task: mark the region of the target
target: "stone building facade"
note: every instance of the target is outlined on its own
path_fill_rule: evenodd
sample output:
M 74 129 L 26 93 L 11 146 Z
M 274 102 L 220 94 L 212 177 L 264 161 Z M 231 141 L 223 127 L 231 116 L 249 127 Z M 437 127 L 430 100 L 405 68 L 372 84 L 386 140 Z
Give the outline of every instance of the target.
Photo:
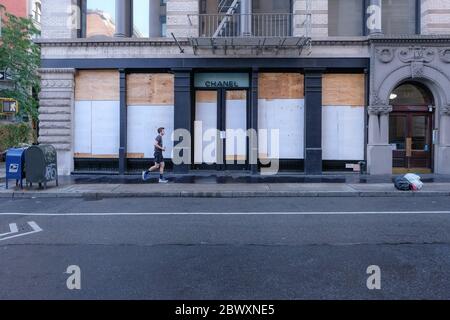
M 123 174 L 140 168 L 153 158 L 149 147 L 138 137 L 160 122 L 171 130 L 184 129 L 192 134 L 191 148 L 187 150 L 193 163 L 173 164 L 173 171 L 182 173 L 205 168 L 217 170 L 247 170 L 258 174 L 265 160 L 274 158 L 274 149 L 263 145 L 242 147 L 229 152 L 226 141 L 222 157 L 226 160 L 243 160 L 240 166 L 216 165 L 221 150 L 215 149 L 214 160 L 208 162 L 197 153 L 205 150 L 206 146 L 198 146 L 196 120 L 213 121 L 213 127 L 224 133 L 229 128 L 255 129 L 283 127 L 279 134 L 284 143 L 278 151 L 282 169 L 320 175 L 323 171 L 343 171 L 358 168 L 363 164 L 369 174 L 392 174 L 397 169 L 412 171 L 418 169 L 439 174 L 450 174 L 450 0 L 405 1 L 405 5 L 415 5 L 416 17 L 411 24 L 415 34 L 389 35 L 383 28 L 385 21 L 372 10 L 388 4 L 382 0 L 363 0 L 360 31 L 354 32 L 346 26 L 338 25 L 339 30 L 350 30 L 349 34 L 329 36 L 336 21 L 335 10 L 329 10 L 332 0 L 291 0 L 289 13 L 260 13 L 244 6 L 235 22 L 236 29 L 243 30 L 246 16 L 265 16 L 267 21 L 281 21 L 288 31 L 280 31 L 273 25 L 263 34 L 258 34 L 262 28 L 253 19 L 252 34 L 245 38 L 235 33 L 224 39 L 207 34 L 207 19 L 223 19 L 219 9 L 215 16 L 201 13 L 212 1 L 186 0 L 167 0 L 164 4 L 164 17 L 159 16 L 162 35 L 139 38 L 134 37 L 129 15 L 134 11 L 130 0 L 115 0 L 116 37 L 84 38 L 89 5 L 85 0 L 42 0 L 42 37 L 38 41 L 42 48 L 42 82 L 39 142 L 54 144 L 58 150 L 60 174 L 69 174 L 79 171 L 105 170 Z M 413 93 L 404 91 L 415 85 L 425 100 L 412 101 Z M 249 160 L 252 147 L 256 149 L 261 163 L 251 164 Z M 236 87 L 210 87 L 211 83 L 234 83 Z M 179 152 L 182 141 L 175 139 L 170 151 Z M 158 15 L 150 4 L 150 15 L 154 22 Z M 375 27 L 368 28 L 368 21 L 373 18 Z M 399 27 L 387 19 L 388 27 Z M 405 102 L 397 105 L 394 96 Z M 214 112 L 204 112 L 210 106 Z M 221 30 L 226 33 L 234 28 Z

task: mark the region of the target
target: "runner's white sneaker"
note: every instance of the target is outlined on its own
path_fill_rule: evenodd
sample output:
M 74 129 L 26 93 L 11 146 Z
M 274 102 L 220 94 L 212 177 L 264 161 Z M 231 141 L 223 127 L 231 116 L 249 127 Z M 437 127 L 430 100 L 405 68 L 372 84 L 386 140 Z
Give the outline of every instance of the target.
M 164 179 L 159 179 L 159 183 L 168 183 L 168 180 Z

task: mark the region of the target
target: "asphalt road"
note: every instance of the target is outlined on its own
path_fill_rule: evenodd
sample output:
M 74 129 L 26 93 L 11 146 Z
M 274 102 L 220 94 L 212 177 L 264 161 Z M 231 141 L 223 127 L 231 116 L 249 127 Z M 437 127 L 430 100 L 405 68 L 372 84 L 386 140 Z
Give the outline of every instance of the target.
M 273 198 L 225 199 L 142 199 L 109 199 L 94 201 L 87 199 L 51 199 L 3 200 L 0 211 L 0 299 L 363 299 L 450 299 L 450 197 L 430 198 Z M 381 290 L 369 290 L 365 284 L 369 275 L 365 272 L 370 265 L 378 265 L 381 271 Z M 73 264 L 81 268 L 81 290 L 68 290 L 66 269 Z

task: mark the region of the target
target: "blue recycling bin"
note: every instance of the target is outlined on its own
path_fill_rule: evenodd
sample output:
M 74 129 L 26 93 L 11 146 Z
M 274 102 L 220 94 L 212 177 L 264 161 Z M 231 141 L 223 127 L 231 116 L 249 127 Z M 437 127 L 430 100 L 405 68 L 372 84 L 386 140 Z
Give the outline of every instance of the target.
M 16 186 L 18 186 L 20 181 L 20 187 L 23 188 L 23 179 L 25 178 L 25 174 L 24 170 L 25 168 L 24 164 L 25 156 L 25 152 L 27 148 L 12 148 L 7 150 L 6 157 L 6 189 L 8 189 L 8 180 L 16 180 Z

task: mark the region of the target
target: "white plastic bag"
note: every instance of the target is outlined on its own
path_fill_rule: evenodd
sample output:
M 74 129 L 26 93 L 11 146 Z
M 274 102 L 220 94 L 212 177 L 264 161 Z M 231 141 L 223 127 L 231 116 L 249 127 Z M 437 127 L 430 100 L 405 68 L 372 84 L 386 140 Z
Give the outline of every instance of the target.
M 423 183 L 421 180 L 420 176 L 410 173 L 408 174 L 407 174 L 403 177 L 406 179 L 410 182 L 412 191 L 413 190 L 421 190 L 423 187 Z

